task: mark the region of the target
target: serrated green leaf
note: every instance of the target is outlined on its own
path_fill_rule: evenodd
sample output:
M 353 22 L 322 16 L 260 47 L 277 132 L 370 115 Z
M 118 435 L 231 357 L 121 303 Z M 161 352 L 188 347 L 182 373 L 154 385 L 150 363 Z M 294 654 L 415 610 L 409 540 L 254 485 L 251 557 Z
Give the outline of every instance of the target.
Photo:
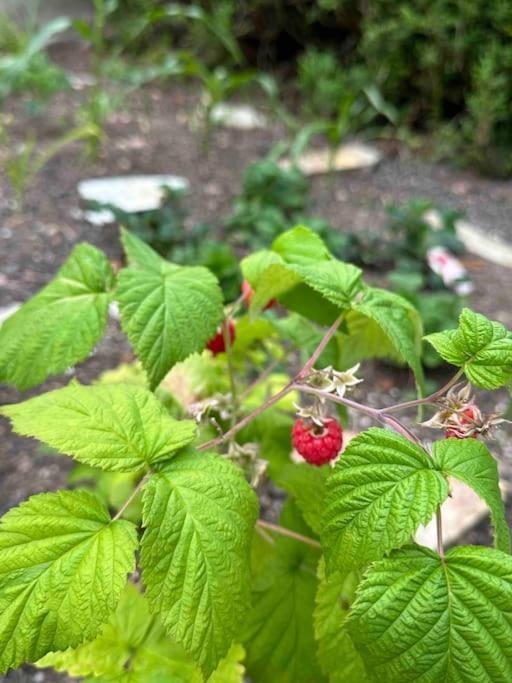
M 143 683 L 202 683 L 203 677 L 185 652 L 168 638 L 162 625 L 149 611 L 148 601 L 133 584 L 128 583 L 113 617 L 94 641 L 63 652 L 50 653 L 36 663 L 39 668 L 51 667 L 60 672 L 66 672 L 72 676 L 92 676 L 92 680 L 139 681 Z M 241 645 L 235 643 L 207 683 L 242 683 L 244 668 L 241 663 L 246 653 Z
M 87 357 L 102 336 L 106 325 L 113 281 L 113 273 L 106 256 L 91 245 L 81 244 L 74 248 L 69 257 L 52 281 L 24 305 L 0 327 L 0 381 L 15 385 L 19 390 L 23 391 L 43 382 L 49 375 L 61 373 Z
M 316 534 L 320 534 L 323 527 L 323 516 L 325 503 L 326 485 L 329 469 L 321 467 L 315 467 L 306 463 L 297 464 L 290 462 L 283 466 L 274 479 L 274 483 L 285 490 L 295 501 L 306 522 Z
M 362 299 L 353 305 L 353 310 L 360 313 L 374 321 L 382 330 L 388 338 L 399 357 L 411 368 L 414 373 L 418 389 L 422 392 L 424 379 L 421 358 L 421 350 L 422 328 L 421 318 L 416 310 L 409 302 L 399 295 L 377 288 L 367 288 Z
M 340 310 L 346 310 L 363 289 L 362 276 L 362 271 L 351 264 L 335 260 L 330 260 L 307 265 L 299 265 L 293 266 L 294 272 L 298 273 L 307 285 L 319 293 Z
M 11 419 L 14 430 L 20 434 L 34 437 L 62 453 L 69 455 L 81 462 L 109 471 L 134 471 L 170 458 L 176 451 L 190 443 L 195 438 L 196 428 L 194 422 L 189 420 L 177 421 L 170 417 L 163 406 L 148 390 L 129 384 L 83 386 L 73 383 L 64 388 L 52 391 L 21 403 L 2 407 L 0 412 Z
M 312 619 L 317 584 L 316 567 L 320 553 L 315 549 L 292 539 L 279 536 L 274 545 L 267 545 L 268 559 L 261 566 L 254 580 L 252 606 L 245 629 L 244 642 L 247 652 L 247 670 L 253 683 L 321 683 L 325 680 L 317 661 Z M 311 537 L 311 531 L 304 522 L 295 506 L 289 502 L 285 506 L 280 522 L 282 526 Z
M 493 683 L 508 683 L 512 678 L 512 557 L 498 550 L 480 547 L 458 547 L 448 552 L 444 560 L 426 548 L 412 546 L 393 553 L 392 557 L 376 563 L 370 568 L 360 588 L 348 622 L 353 639 L 374 679 L 386 683 Z
M 123 520 L 112 521 L 108 512 L 91 493 L 84 491 L 61 491 L 33 496 L 18 507 L 11 510 L 1 519 L 0 527 L 0 673 L 26 662 L 36 661 L 48 652 L 77 646 L 83 642 L 94 638 L 114 610 L 126 582 L 127 574 L 134 570 L 137 537 L 135 525 Z
M 489 320 L 484 316 L 465 308 L 461 313 L 457 330 L 451 330 L 429 335 L 425 338 L 438 352 L 444 360 L 458 367 L 462 367 L 467 378 L 476 386 L 483 389 L 496 389 L 508 383 L 512 377 L 512 334 L 500 323 Z
M 329 570 L 346 570 L 362 566 L 380 558 L 393 549 L 407 542 L 420 524 L 428 524 L 437 507 L 448 496 L 448 484 L 443 475 L 435 469 L 431 460 L 422 448 L 399 435 L 388 430 L 373 428 L 352 439 L 328 479 L 323 533 L 322 538 Z
M 271 265 L 279 264 L 283 265 L 284 262 L 280 255 L 273 251 L 269 250 L 261 250 L 253 253 L 243 259 L 240 265 L 244 278 L 250 283 L 253 288 L 257 287 L 260 278 Z
M 121 240 L 123 247 L 129 266 L 135 266 L 142 269 L 160 272 L 162 266 L 166 262 L 151 247 L 131 232 L 122 227 L 121 230 Z
M 278 254 L 288 263 L 300 265 L 306 265 L 332 259 L 332 257 L 323 241 L 318 235 L 308 228 L 303 226 L 298 226 L 281 234 L 272 244 L 272 251 Z
M 355 593 L 361 579 L 359 572 L 355 571 L 346 573 L 334 572 L 327 577 L 325 571 L 325 564 L 322 557 L 319 564 L 318 571 L 319 583 L 317 592 L 314 616 L 315 636 L 318 642 L 318 656 L 323 672 L 329 676 L 330 683 L 368 683 L 369 681 L 363 662 L 346 627 L 346 621 L 350 612 L 350 608 L 355 598 Z
M 388 359 L 395 362 L 403 363 L 403 358 L 384 331 L 377 322 L 369 318 L 364 314 L 354 310 L 350 310 L 344 315 L 345 330 L 341 329 L 336 338 L 339 347 L 337 361 L 333 364 L 339 368 L 348 368 L 365 359 Z
M 190 653 L 206 675 L 210 674 L 226 654 L 246 615 L 249 604 L 249 557 L 252 532 L 257 516 L 257 499 L 239 469 L 219 456 L 209 453 L 188 452 L 179 455 L 160 472 L 152 476 L 144 492 L 143 523 L 146 529 L 142 541 L 141 561 L 148 598 L 153 610 L 158 612 L 170 636 Z
M 510 531 L 507 523 L 504 504 L 501 496 L 497 463 L 484 443 L 475 439 L 460 439 L 450 438 L 435 442 L 433 449 L 433 458 L 436 465 L 445 476 L 452 476 L 468 485 L 485 501 L 489 508 L 495 532 L 495 539 L 496 547 L 504 552 L 510 552 L 511 546 Z
M 178 266 L 163 261 L 159 272 L 129 267 L 120 271 L 117 292 L 117 297 L 120 305 L 122 326 L 148 374 L 151 389 L 155 388 L 175 363 L 183 360 L 193 353 L 203 350 L 208 340 L 214 335 L 224 316 L 222 294 L 217 280 L 210 271 L 203 267 Z

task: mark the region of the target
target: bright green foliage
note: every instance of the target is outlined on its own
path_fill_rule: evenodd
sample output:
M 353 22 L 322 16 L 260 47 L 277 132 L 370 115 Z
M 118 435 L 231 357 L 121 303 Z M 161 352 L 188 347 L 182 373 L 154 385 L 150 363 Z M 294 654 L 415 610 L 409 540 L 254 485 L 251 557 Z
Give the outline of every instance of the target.
M 366 319 L 375 322 L 382 331 L 401 360 L 409 365 L 415 374 L 417 385 L 421 390 L 423 383 L 423 373 L 421 361 L 421 347 L 422 325 L 420 317 L 414 307 L 402 297 L 398 295 L 379 288 L 367 288 L 362 299 L 354 303 L 353 310 L 364 315 Z
M 82 491 L 63 491 L 34 496 L 10 511 L 1 519 L 0 527 L 0 672 L 28 661 L 33 662 L 49 652 L 77 646 L 83 642 L 94 638 L 115 609 L 129 572 L 134 571 L 137 540 L 135 526 L 124 520 L 112 521 L 107 511 L 92 493 Z
M 318 550 L 289 538 L 279 537 L 273 546 L 266 545 L 268 557 L 257 570 L 253 586 L 252 608 L 246 623 L 244 642 L 247 650 L 247 670 L 254 683 L 312 683 L 323 683 L 324 679 L 317 663 L 312 620 L 315 596 L 317 587 L 316 568 L 320 555 Z M 287 503 L 279 524 L 311 537 L 311 532 L 293 504 Z
M 439 504 L 443 502 L 448 493 L 448 484 L 443 475 L 435 469 L 431 460 L 423 449 L 398 434 L 384 429 L 372 428 L 351 441 L 328 479 L 323 537 L 328 568 L 343 570 L 359 567 L 380 558 L 391 550 L 406 543 L 414 533 L 419 525 L 428 523 Z
M 421 351 L 422 325 L 418 313 L 408 301 L 397 295 L 381 289 L 368 287 L 363 283 L 361 270 L 353 265 L 336 260 L 331 256 L 319 236 L 302 226 L 282 234 L 274 243 L 271 251 L 258 251 L 242 261 L 242 271 L 255 290 L 255 295 L 251 303 L 251 310 L 256 313 L 271 299 L 277 298 L 285 307 L 321 324 L 331 324 L 343 311 L 345 323 L 340 340 L 340 362 L 344 367 L 365 357 L 391 357 L 407 364 L 413 369 L 419 389 L 423 384 L 423 373 L 420 359 Z M 350 355 L 352 349 L 357 358 Z
M 433 334 L 425 337 L 443 358 L 451 364 L 462 368 L 468 380 L 476 386 L 483 389 L 495 389 L 508 383 L 512 377 L 512 334 L 500 323 L 488 320 L 485 316 L 474 312 L 469 309 L 463 309 L 459 319 L 459 327 L 455 330 L 451 330 Z
M 346 627 L 346 621 L 350 612 L 350 608 L 355 598 L 355 593 L 361 578 L 358 572 L 352 571 L 347 573 L 335 572 L 326 577 L 324 561 L 322 557 L 318 569 L 319 582 L 316 598 L 316 604 L 314 614 L 315 635 L 318 642 L 318 656 L 323 672 L 329 676 L 330 683 L 368 683 L 368 679 L 363 662 L 355 647 Z
M 141 561 L 148 599 L 153 610 L 158 612 L 170 636 L 190 653 L 207 676 L 215 669 L 238 634 L 249 607 L 249 554 L 252 531 L 257 515 L 256 497 L 244 479 L 240 470 L 219 456 L 208 453 L 188 452 L 179 455 L 160 472 L 152 476 L 144 492 L 143 523 L 146 529 L 143 537 Z
M 68 387 L 47 393 L 24 402 L 3 407 L 0 412 L 10 418 L 16 432 L 26 436 L 33 436 L 60 452 L 71 456 L 81 462 L 110 471 L 133 471 L 168 459 L 178 450 L 191 442 L 195 438 L 196 426 L 191 420 L 176 421 L 167 414 L 163 406 L 148 390 L 129 384 L 83 386 L 72 382 Z
M 350 631 L 366 665 L 370 668 L 373 680 L 385 683 L 409 683 L 414 680 L 429 683 L 506 683 L 512 680 L 512 557 L 497 550 L 479 547 L 459 547 L 450 551 L 444 560 L 426 548 L 410 546 L 375 564 L 370 568 L 361 586 L 349 620 Z
M 125 228 L 121 228 L 121 240 L 127 260 L 129 266 L 138 267 L 145 270 L 150 270 L 160 272 L 161 266 L 165 261 L 145 242 L 140 239 L 130 231 L 126 230 Z
M 0 381 L 15 385 L 19 390 L 24 391 L 42 382 L 50 375 L 60 373 L 86 358 L 100 339 L 105 329 L 113 284 L 113 272 L 104 254 L 88 244 L 80 244 L 75 248 L 54 279 L 34 297 L 27 302 L 0 327 Z
M 284 489 L 294 500 L 304 519 L 315 533 L 320 534 L 323 527 L 323 515 L 325 504 L 325 497 L 326 493 L 325 486 L 329 470 L 324 467 L 316 467 L 306 463 L 296 464 L 288 462 L 274 478 L 276 484 Z
M 156 258 L 151 257 L 151 248 L 140 246 L 131 235 L 129 239 L 125 237 L 128 256 L 133 265 L 122 270 L 119 276 L 117 295 L 120 305 L 122 326 L 147 372 L 152 390 L 156 387 L 175 363 L 183 360 L 193 353 L 203 350 L 207 342 L 215 333 L 223 318 L 222 294 L 216 279 L 206 268 L 177 266 L 160 259 L 159 269 L 156 268 Z
M 463 482 L 473 489 L 488 505 L 495 532 L 495 539 L 496 547 L 505 552 L 510 552 L 511 546 L 510 531 L 506 520 L 504 504 L 500 493 L 498 468 L 495 460 L 484 443 L 475 439 L 462 439 L 451 438 L 435 442 L 433 449 L 433 458 L 436 465 L 445 476 L 451 476 Z
M 162 625 L 150 614 L 148 602 L 133 584 L 128 583 L 115 613 L 95 640 L 64 652 L 50 653 L 37 662 L 38 667 L 52 667 L 58 671 L 64 671 L 73 676 L 94 676 L 94 680 L 117 680 L 121 682 L 126 680 L 155 683 L 202 683 L 203 677 L 190 658 L 182 649 L 168 638 Z M 242 646 L 235 644 L 209 679 L 209 683 L 242 683 L 244 668 L 240 663 L 245 654 Z

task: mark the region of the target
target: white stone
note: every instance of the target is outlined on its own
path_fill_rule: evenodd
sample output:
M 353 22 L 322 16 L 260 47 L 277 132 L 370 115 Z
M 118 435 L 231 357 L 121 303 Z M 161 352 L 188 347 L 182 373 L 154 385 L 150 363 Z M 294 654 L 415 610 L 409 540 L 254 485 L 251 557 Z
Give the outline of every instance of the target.
M 295 164 L 306 176 L 324 174 L 334 171 L 339 171 L 354 170 L 371 167 L 377 164 L 382 158 L 382 154 L 377 148 L 357 142 L 352 142 L 340 146 L 333 157 L 330 149 L 326 148 L 318 150 L 311 150 L 299 156 Z M 282 168 L 289 168 L 294 165 L 290 159 L 284 159 L 279 162 Z
M 21 303 L 16 302 L 4 307 L 0 307 L 0 326 L 20 308 Z
M 178 190 L 189 189 L 189 183 L 186 178 L 172 175 L 136 175 L 132 176 L 119 176 L 82 180 L 78 185 L 78 193 L 84 201 L 94 201 L 106 204 L 110 204 L 128 213 L 135 213 L 154 210 L 160 207 L 163 196 L 163 188 Z M 99 225 L 114 221 L 114 216 L 111 211 L 102 209 L 98 211 L 90 210 L 85 211 L 84 216 L 89 222 Z
M 508 268 L 512 268 L 512 246 L 507 242 L 502 239 L 487 232 L 473 224 L 463 219 L 458 219 L 455 224 L 457 234 L 459 238 L 463 243 L 468 252 L 475 254 L 485 260 Z M 425 213 L 424 217 L 431 227 L 435 230 L 439 230 L 442 226 L 442 220 L 438 210 L 432 209 Z
M 249 130 L 267 127 L 268 123 L 267 118 L 250 105 L 242 104 L 235 104 L 219 103 L 213 107 L 211 114 L 211 119 L 214 124 L 230 128 L 245 130 Z
M 488 513 L 488 507 L 477 495 L 472 489 L 457 480 L 450 478 L 451 497 L 446 500 L 441 509 L 442 513 L 443 540 L 445 546 L 455 542 L 458 538 L 478 524 Z M 416 542 L 435 550 L 437 546 L 437 538 L 436 521 L 434 517 L 427 526 L 419 528 L 416 534 Z M 503 480 L 500 484 L 503 497 L 509 491 L 509 487 Z

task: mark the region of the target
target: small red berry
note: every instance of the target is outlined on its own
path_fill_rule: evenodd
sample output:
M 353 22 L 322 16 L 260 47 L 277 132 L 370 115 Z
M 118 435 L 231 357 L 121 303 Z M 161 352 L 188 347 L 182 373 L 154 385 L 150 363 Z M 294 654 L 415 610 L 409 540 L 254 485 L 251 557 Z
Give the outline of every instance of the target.
M 458 416 L 458 422 L 460 426 L 448 427 L 445 432 L 445 438 L 453 438 L 462 439 L 470 437 L 473 438 L 478 438 L 478 433 L 467 433 L 467 426 L 473 424 L 478 419 L 478 415 L 474 407 L 470 406 Z
M 245 303 L 248 308 L 251 302 L 254 295 L 254 290 L 248 281 L 244 279 L 241 286 L 242 294 Z M 276 299 L 271 299 L 267 304 L 264 309 L 264 311 L 276 305 L 277 303 Z
M 292 443 L 294 447 L 298 452 L 308 463 L 318 466 L 322 465 L 336 458 L 342 447 L 343 443 L 343 433 L 341 425 L 335 419 L 325 419 L 322 426 L 317 425 L 311 421 L 298 418 L 295 422 L 292 431 Z
M 226 347 L 223 328 L 222 326 L 218 328 L 216 335 L 207 342 L 207 348 L 215 355 L 222 353 L 226 351 Z M 236 335 L 235 325 L 233 320 L 229 319 L 227 325 L 228 323 L 228 327 L 229 339 L 231 344 L 234 342 Z

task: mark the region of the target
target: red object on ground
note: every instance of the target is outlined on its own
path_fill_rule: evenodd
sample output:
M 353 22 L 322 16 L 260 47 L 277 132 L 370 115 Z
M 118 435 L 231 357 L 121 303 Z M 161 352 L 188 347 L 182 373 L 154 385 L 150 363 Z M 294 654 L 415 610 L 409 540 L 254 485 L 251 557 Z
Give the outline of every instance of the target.
M 316 425 L 314 422 L 298 418 L 295 422 L 292 432 L 292 443 L 294 447 L 303 458 L 309 463 L 316 466 L 322 465 L 336 458 L 342 448 L 343 442 L 343 431 L 341 426 L 335 419 L 327 419 L 323 422 L 323 426 Z
M 222 325 L 218 330 L 215 336 L 207 342 L 207 348 L 215 355 L 222 353 L 226 351 L 226 346 L 224 337 L 224 333 Z M 234 341 L 236 336 L 236 331 L 234 322 L 230 319 L 228 322 L 228 331 L 231 345 Z
M 254 295 L 254 291 L 252 287 L 248 281 L 244 279 L 241 286 L 242 293 L 244 301 L 247 307 L 249 307 L 252 299 Z M 265 310 L 269 309 L 275 305 L 277 305 L 277 301 L 275 299 L 271 299 L 267 304 L 264 309 Z

